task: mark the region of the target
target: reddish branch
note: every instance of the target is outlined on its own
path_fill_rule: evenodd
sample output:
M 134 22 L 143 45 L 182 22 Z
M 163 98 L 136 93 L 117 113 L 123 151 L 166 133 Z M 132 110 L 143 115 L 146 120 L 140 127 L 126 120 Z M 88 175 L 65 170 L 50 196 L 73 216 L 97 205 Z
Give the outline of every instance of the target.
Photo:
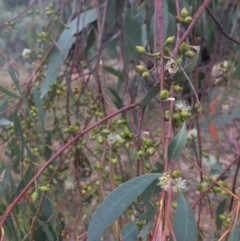
M 119 110 L 111 114 L 110 114 L 97 122 L 91 126 L 85 129 L 67 143 L 57 152 L 43 165 L 37 173 L 26 186 L 21 192 L 13 201 L 8 207 L 6 211 L 3 214 L 0 221 L 0 227 L 2 227 L 7 218 L 10 214 L 15 206 L 21 201 L 34 182 L 38 179 L 50 164 L 69 147 L 75 143 L 81 137 L 93 129 L 97 126 L 106 121 L 121 113 L 126 110 L 133 108 L 139 105 L 139 103 L 135 103 L 137 104 L 132 104 L 128 106 L 126 106 Z
M 239 45 L 240 45 L 240 41 L 237 40 L 233 38 L 228 34 L 225 32 L 222 25 L 216 18 L 213 14 L 211 10 L 210 10 L 208 6 L 206 9 L 209 15 L 217 25 L 220 29 L 222 34 L 227 38 L 233 42 Z

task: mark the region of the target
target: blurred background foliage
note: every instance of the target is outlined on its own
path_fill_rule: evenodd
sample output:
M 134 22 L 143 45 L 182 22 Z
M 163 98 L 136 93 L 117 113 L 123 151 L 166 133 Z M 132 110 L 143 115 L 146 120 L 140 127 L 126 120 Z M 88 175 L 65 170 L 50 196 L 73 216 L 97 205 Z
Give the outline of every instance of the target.
M 155 72 L 147 82 L 136 72 L 135 66 L 141 63 L 149 69 L 153 67 L 153 59 L 140 56 L 135 51 L 135 46 L 140 45 L 145 47 L 148 52 L 153 52 L 154 20 L 154 0 L 103 0 L 94 5 L 94 1 L 87 0 L 83 1 L 38 1 L 25 13 L 13 22 L 9 20 L 20 13 L 35 1 L 23 0 L 0 0 L 0 22 L 1 28 L 0 49 L 8 60 L 13 59 L 19 67 L 8 69 L 13 85 L 6 84 L 10 92 L 0 86 L 3 93 L 0 106 L 1 118 L 1 145 L 7 146 L 3 152 L 0 166 L 2 182 L 0 193 L 1 198 L 0 213 L 2 214 L 45 162 L 58 150 L 80 131 L 108 113 L 100 83 L 106 83 L 107 98 L 113 111 L 126 105 L 142 99 L 152 86 L 158 83 Z M 102 181 L 109 192 L 109 164 L 99 173 L 99 166 L 104 148 L 102 143 L 107 140 L 100 132 L 107 127 L 105 123 L 92 131 L 90 136 L 82 138 L 68 154 L 63 154 L 57 158 L 30 190 L 8 218 L 4 226 L 6 240 L 21 240 L 50 241 L 70 239 L 75 240 L 85 240 L 87 228 L 92 215 L 100 201 L 99 181 Z M 224 103 L 231 103 L 231 108 L 236 107 L 231 115 L 227 116 L 220 126 L 240 117 L 239 101 L 235 99 L 240 86 L 236 80 L 240 77 L 239 45 L 223 36 L 223 30 L 229 36 L 239 41 L 239 14 L 240 6 L 239 1 L 213 0 L 208 7 L 220 24 L 219 28 L 206 11 L 187 40 L 189 44 L 202 46 L 198 67 L 197 78 L 190 74 L 203 105 L 206 118 L 201 123 L 205 131 L 213 117 L 209 113 L 209 103 L 217 97 Z M 116 186 L 136 175 L 134 166 L 136 162 L 137 144 L 130 137 L 130 133 L 137 134 L 138 116 L 135 110 L 126 122 L 124 113 L 119 123 L 112 121 L 111 130 L 117 133 L 128 132 L 128 138 L 121 150 L 114 150 L 114 157 L 119 159 L 113 178 Z M 175 35 L 176 31 L 176 18 L 175 0 L 164 0 L 164 38 Z M 148 127 L 153 138 L 158 138 L 158 101 L 156 97 L 150 104 L 147 114 Z M 199 0 L 181 1 L 181 7 L 186 7 L 193 17 L 203 2 Z M 161 155 L 161 150 L 153 157 L 145 157 L 146 172 L 151 171 Z M 124 223 L 128 223 L 135 214 L 135 207 L 130 207 L 124 218 Z M 193 94 L 187 86 L 182 94 L 194 106 Z M 29 70 L 34 70 L 34 81 L 29 84 L 27 75 Z M 101 32 L 97 21 L 100 14 L 105 22 Z M 25 48 L 32 51 L 27 58 L 21 54 Z M 106 79 L 99 74 L 99 59 Z M 47 192 L 41 191 L 40 186 L 52 189 Z M 106 240 L 112 240 L 111 234 L 106 233 Z M 68 190 L 68 185 L 73 185 L 75 190 Z M 159 40 L 159 29 L 156 29 L 156 36 Z M 15 72 L 24 72 L 19 78 Z M 99 58 L 99 45 L 103 52 Z M 218 166 L 216 172 L 221 172 L 222 168 Z M 124 171 L 124 164 L 130 169 Z M 181 29 L 183 35 L 187 27 Z M 99 180 L 99 175 L 103 175 L 103 180 Z M 149 229 L 145 229 L 145 238 Z M 23 101 L 19 104 L 18 96 Z M 110 160 L 109 152 L 106 159 Z

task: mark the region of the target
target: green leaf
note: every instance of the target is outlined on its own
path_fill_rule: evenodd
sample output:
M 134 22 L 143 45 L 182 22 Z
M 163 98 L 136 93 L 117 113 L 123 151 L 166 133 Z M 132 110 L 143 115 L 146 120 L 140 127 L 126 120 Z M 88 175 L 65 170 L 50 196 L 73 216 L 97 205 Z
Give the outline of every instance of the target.
M 230 237 L 228 241 L 239 241 L 239 234 L 238 230 L 237 223 L 235 222 L 231 231 Z
M 187 201 L 182 193 L 183 192 L 179 192 L 178 197 L 178 202 L 174 223 L 174 231 L 176 238 L 177 241 L 197 241 L 197 235 L 198 237 L 196 222 L 192 210 Z
M 131 51 L 135 51 L 133 52 L 132 52 L 132 56 L 137 55 L 136 51 L 135 50 L 135 46 L 140 45 L 142 45 L 142 27 L 137 18 L 138 16 L 138 11 L 135 10 L 137 9 L 129 9 L 126 13 L 126 15 L 124 21 L 124 34 L 126 43 L 128 43 Z
M 139 236 L 138 234 L 138 238 L 142 238 L 142 240 L 146 240 L 147 235 L 149 235 L 150 228 L 151 230 L 153 225 L 153 224 L 152 220 L 151 222 L 148 222 L 148 223 L 144 225 L 140 231 Z
M 124 79 L 124 75 L 123 75 L 122 71 L 117 70 L 109 66 L 104 66 L 104 70 L 105 70 L 110 73 L 116 76 L 123 82 Z
M 41 100 L 39 91 L 38 89 L 34 87 L 33 93 L 33 97 L 35 98 L 33 98 L 35 106 L 37 107 L 39 119 L 40 119 L 42 130 L 43 133 L 44 131 L 44 119 L 45 115 L 42 104 L 42 100 Z
M 217 225 L 218 229 L 221 229 L 223 221 L 223 219 L 222 221 L 219 217 L 219 215 L 224 213 L 224 209 L 227 199 L 224 199 L 224 200 L 220 202 L 217 208 L 216 213 L 216 227 Z
M 226 124 L 227 124 L 233 120 L 234 119 L 236 119 L 240 117 L 240 105 L 239 105 L 235 107 L 231 114 L 219 120 L 216 120 L 215 122 L 215 126 L 220 126 Z
M 12 124 L 13 122 L 10 121 L 4 118 L 1 118 L 0 121 L 0 126 L 4 126 Z
M 136 227 L 136 223 L 135 221 L 131 223 L 123 228 L 122 233 L 122 237 L 124 241 L 136 241 L 137 239 L 137 238 L 139 231 L 137 225 Z
M 124 107 L 123 101 L 122 100 L 118 94 L 115 90 L 109 87 L 108 86 L 108 90 L 109 90 L 113 97 L 113 101 L 115 105 L 118 109 L 120 109 Z
M 168 4 L 169 0 L 163 0 L 162 2 L 163 6 L 162 13 L 163 11 L 164 27 L 164 39 L 167 40 L 165 39 L 170 36 L 167 36 L 167 33 L 169 25 L 169 17 Z M 151 36 L 153 32 L 154 34 L 154 14 L 150 15 L 152 16 L 150 25 L 150 29 L 149 33 Z M 157 25 L 157 35 L 158 35 L 160 31 L 159 30 L 159 25 Z
M 29 182 L 31 179 L 33 175 L 33 168 L 30 164 L 28 168 L 25 172 L 24 175 L 21 180 L 17 188 L 14 192 L 12 196 L 11 197 L 10 202 L 12 202 L 25 187 Z
M 75 41 L 75 34 L 80 32 L 90 23 L 96 20 L 97 16 L 96 10 L 94 9 L 90 9 L 80 14 L 80 16 L 74 19 L 69 25 L 69 29 L 65 29 L 61 35 L 57 43 L 57 47 L 53 49 L 48 67 L 46 74 L 46 77 L 41 87 L 41 95 L 40 97 L 42 98 L 48 93 L 50 84 L 54 83 L 57 77 L 58 77 L 59 69 L 61 66 L 65 61 L 68 55 L 69 51 L 71 47 Z
M 160 90 L 160 82 L 152 87 L 143 99 L 140 104 L 140 108 L 144 107 L 145 106 L 155 97 L 159 94 Z M 197 53 L 195 57 L 193 59 L 184 69 L 185 72 L 188 73 L 192 71 L 196 65 L 199 57 L 200 46 L 194 46 L 195 49 Z M 164 81 L 167 83 L 176 82 L 176 83 L 186 79 L 186 78 L 183 72 L 179 72 L 174 75 L 173 78 L 168 78 Z
M 169 161 L 174 158 L 178 158 L 181 154 L 182 151 L 186 144 L 187 138 L 186 126 L 186 122 L 184 122 L 182 127 L 178 134 L 173 138 L 168 147 L 168 159 Z
M 20 97 L 6 88 L 1 85 L 0 86 L 0 92 L 1 92 L 11 97 L 16 98 L 20 98 Z
M 0 192 L 0 196 L 5 196 L 5 195 L 7 192 L 8 187 L 10 182 L 11 174 L 12 167 L 11 163 L 6 167 L 5 171 L 1 185 Z
M 42 227 L 42 230 L 45 234 L 47 238 L 47 241 L 54 241 L 55 240 L 52 234 L 47 225 L 43 224 L 45 223 L 40 220 L 38 220 L 39 226 Z
M 19 240 L 17 236 L 17 232 L 18 233 L 15 227 L 14 221 L 13 220 L 12 215 L 9 215 L 7 219 L 4 223 L 3 227 L 4 229 L 5 235 L 7 238 L 7 240 L 12 240 L 17 241 Z M 6 204 L 1 203 L 0 206 L 0 215 L 1 215 L 7 210 L 7 206 L 4 205 Z
M 5 118 L 7 117 L 7 113 L 6 111 L 8 107 L 8 103 L 9 97 L 8 96 L 4 97 L 1 101 L 0 108 L 0 116 L 1 118 Z
M 120 186 L 107 196 L 97 210 L 92 219 L 89 226 L 88 233 L 88 241 L 94 241 L 99 240 L 104 230 L 112 224 L 118 217 L 122 215 L 129 205 L 142 193 L 154 180 L 161 175 L 156 173 L 152 173 L 148 174 L 134 178 L 125 183 Z
M 111 27 L 115 24 L 118 14 L 117 16 L 118 11 L 117 6 L 117 1 L 115 0 L 110 0 L 112 1 L 108 1 L 108 4 L 106 14 L 106 23 Z

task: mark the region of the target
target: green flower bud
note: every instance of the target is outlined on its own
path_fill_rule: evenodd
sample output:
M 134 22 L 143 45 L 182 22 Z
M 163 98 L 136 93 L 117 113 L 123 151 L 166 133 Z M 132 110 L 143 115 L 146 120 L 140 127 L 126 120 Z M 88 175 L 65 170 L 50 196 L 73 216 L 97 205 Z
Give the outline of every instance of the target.
M 179 58 L 178 56 L 177 62 L 181 65 L 183 63 L 183 59 L 181 55 Z
M 143 150 L 139 150 L 137 153 L 137 157 L 138 159 L 144 157 L 144 151 Z
M 167 54 L 170 52 L 170 48 L 165 46 L 164 49 L 164 53 Z
M 100 162 L 97 162 L 94 166 L 96 170 L 100 170 L 101 169 L 101 165 Z
M 142 55 L 146 54 L 146 51 L 144 47 L 142 46 L 136 46 L 136 51 L 137 53 Z
M 180 14 L 181 18 L 185 19 L 186 17 L 187 19 L 189 12 L 188 14 L 188 10 L 184 7 L 181 11 Z
M 188 111 L 181 111 L 180 114 L 182 122 L 183 121 L 189 119 L 191 117 L 191 113 Z
M 177 178 L 181 177 L 181 171 L 179 170 L 174 170 L 172 176 L 173 174 L 173 178 Z
M 154 143 L 152 139 L 148 138 L 143 138 L 142 140 L 144 147 L 145 145 L 148 149 L 148 147 L 153 147 Z
M 97 141 L 99 144 L 103 144 L 104 143 L 104 139 L 100 134 L 97 139 Z
M 168 37 L 165 42 L 165 45 L 169 45 L 174 43 L 175 39 L 175 36 L 170 36 L 172 37 Z
M 160 55 L 157 55 L 153 57 L 157 60 L 160 60 L 161 59 Z
M 229 217 L 225 220 L 228 225 L 231 221 L 231 217 Z
M 32 163 L 33 162 L 29 159 L 31 158 L 26 158 L 25 157 L 24 162 L 28 164 Z
M 38 191 L 34 191 L 31 196 L 32 201 L 35 202 L 38 198 L 39 194 L 38 196 Z
M 117 165 L 118 161 L 116 158 L 112 158 L 111 161 L 111 163 L 115 165 L 116 163 Z
M 41 186 L 37 188 L 39 189 L 39 190 L 43 192 L 49 192 L 51 189 L 47 186 Z
M 180 46 L 179 48 L 180 52 L 184 54 L 185 53 L 188 51 L 188 44 L 185 42 L 183 42 Z
M 107 129 L 104 129 L 100 132 L 102 136 L 108 136 L 110 133 L 111 132 Z
M 205 188 L 205 185 L 203 183 L 199 183 L 197 187 L 197 188 L 200 192 L 204 192 Z
M 217 193 L 220 192 L 221 192 L 221 188 L 216 186 L 215 185 L 212 189 L 213 191 Z
M 175 19 L 176 22 L 178 23 L 182 23 L 182 18 L 176 16 Z
M 164 119 L 165 121 L 169 121 L 169 117 L 170 111 L 168 110 L 167 109 L 164 113 Z
M 177 94 L 178 93 L 182 92 L 183 88 L 179 85 L 174 85 L 174 90 Z
M 180 120 L 181 122 L 181 118 L 180 113 L 176 112 L 177 113 L 173 113 L 172 118 L 173 121 L 177 120 L 176 121 Z
M 193 58 L 197 55 L 196 54 L 194 51 L 190 50 L 186 52 L 183 54 L 187 57 L 192 59 Z
M 144 225 L 144 223 L 140 221 L 136 221 L 136 225 L 140 230 Z
M 155 149 L 154 147 L 151 147 L 147 149 L 146 152 L 147 155 L 150 156 L 154 155 L 156 150 Z
M 226 195 L 229 196 L 229 193 L 226 191 L 222 189 L 221 192 L 222 195 Z
M 219 217 L 220 220 L 225 220 L 226 218 L 227 217 L 223 214 L 220 214 Z
M 186 17 L 183 21 L 183 23 L 188 25 L 192 22 L 192 18 L 193 17 L 190 16 Z
M 151 170 L 151 166 L 149 162 L 144 162 L 144 166 L 146 170 Z
M 104 113 L 103 112 L 99 112 L 97 110 L 95 113 L 96 117 L 101 118 L 105 117 L 104 116 Z
M 172 202 L 172 207 L 175 211 L 176 209 L 178 204 L 176 203 L 178 202 Z
M 162 90 L 160 93 L 160 98 L 161 100 L 165 100 L 168 99 L 170 94 L 168 90 Z
M 144 72 L 148 70 L 142 65 L 136 65 L 136 68 L 139 73 L 143 73 Z
M 220 184 L 225 187 L 227 187 L 227 185 L 228 185 L 226 181 L 219 180 L 219 184 Z
M 129 139 L 133 139 L 135 137 L 134 133 L 129 133 L 128 137 Z
M 150 75 L 149 71 L 146 71 L 142 73 L 142 77 L 145 79 L 147 79 L 151 76 Z

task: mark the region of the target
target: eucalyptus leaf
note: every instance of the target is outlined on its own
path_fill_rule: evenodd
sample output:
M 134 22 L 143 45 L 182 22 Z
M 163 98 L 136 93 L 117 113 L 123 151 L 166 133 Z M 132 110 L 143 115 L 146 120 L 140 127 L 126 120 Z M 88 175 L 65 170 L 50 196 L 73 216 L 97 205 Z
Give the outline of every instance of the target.
M 44 131 L 44 119 L 45 115 L 42 104 L 42 99 L 41 101 L 39 90 L 36 88 L 35 87 L 33 91 L 34 103 L 38 111 L 38 115 L 41 123 L 42 131 L 43 133 Z
M 137 239 L 137 238 L 139 231 L 137 225 L 136 227 L 136 223 L 135 221 L 131 223 L 123 228 L 122 233 L 122 235 L 123 241 L 136 241 Z
M 152 173 L 148 174 L 134 178 L 125 183 L 120 186 L 107 196 L 100 206 L 99 206 L 90 223 L 88 231 L 88 241 L 94 241 L 99 240 L 101 236 L 105 229 L 111 225 L 117 218 L 123 214 L 123 213 L 128 207 L 147 187 L 156 179 L 161 175 L 157 173 Z
M 216 212 L 216 227 L 217 225 L 218 229 L 221 229 L 223 221 L 223 219 L 222 221 L 219 217 L 219 215 L 224 213 L 224 209 L 226 204 L 227 199 L 225 199 L 221 201 L 218 205 Z
M 8 105 L 9 96 L 5 96 L 1 101 L 0 108 L 0 118 L 6 118 L 7 116 L 7 112 L 6 112 Z
M 51 55 L 50 60 L 47 71 L 46 72 L 46 76 L 44 81 L 41 87 L 41 96 L 39 97 L 43 98 L 48 92 L 50 87 L 50 84 L 54 83 L 59 73 L 59 69 L 61 66 L 65 61 L 68 55 L 69 51 L 71 47 L 75 41 L 76 37 L 74 36 L 75 34 L 80 32 L 90 23 L 95 21 L 97 17 L 97 14 L 95 9 L 90 9 L 80 14 L 80 16 L 75 18 L 69 25 L 69 29 L 65 29 L 61 35 L 56 45 L 57 47 L 54 48 Z
M 182 127 L 177 135 L 173 138 L 168 147 L 168 159 L 169 161 L 173 159 L 173 158 L 177 158 L 181 155 L 182 151 L 186 144 L 187 139 L 186 122 L 184 122 L 182 126 Z
M 14 123 L 4 118 L 1 118 L 0 121 L 0 126 L 6 126 L 11 124 Z
M 230 123 L 231 121 L 235 119 L 240 118 L 240 105 L 239 105 L 235 107 L 231 114 L 221 119 L 215 121 L 215 126 L 219 126 Z
M 235 222 L 232 228 L 230 236 L 228 241 L 239 241 L 239 234 L 238 230 L 237 223 Z
M 123 102 L 121 98 L 115 90 L 109 87 L 108 88 L 108 89 L 110 92 L 113 98 L 113 101 L 116 107 L 119 109 L 123 108 L 124 106 Z
M 4 93 L 5 94 L 10 97 L 16 98 L 20 98 L 20 97 L 6 88 L 1 85 L 0 86 L 0 92 Z
M 174 223 L 174 231 L 176 238 L 177 241 L 197 241 L 198 234 L 197 231 L 197 227 L 193 212 L 187 201 L 182 193 L 183 192 L 179 192 L 178 197 L 178 203 L 175 216 Z

